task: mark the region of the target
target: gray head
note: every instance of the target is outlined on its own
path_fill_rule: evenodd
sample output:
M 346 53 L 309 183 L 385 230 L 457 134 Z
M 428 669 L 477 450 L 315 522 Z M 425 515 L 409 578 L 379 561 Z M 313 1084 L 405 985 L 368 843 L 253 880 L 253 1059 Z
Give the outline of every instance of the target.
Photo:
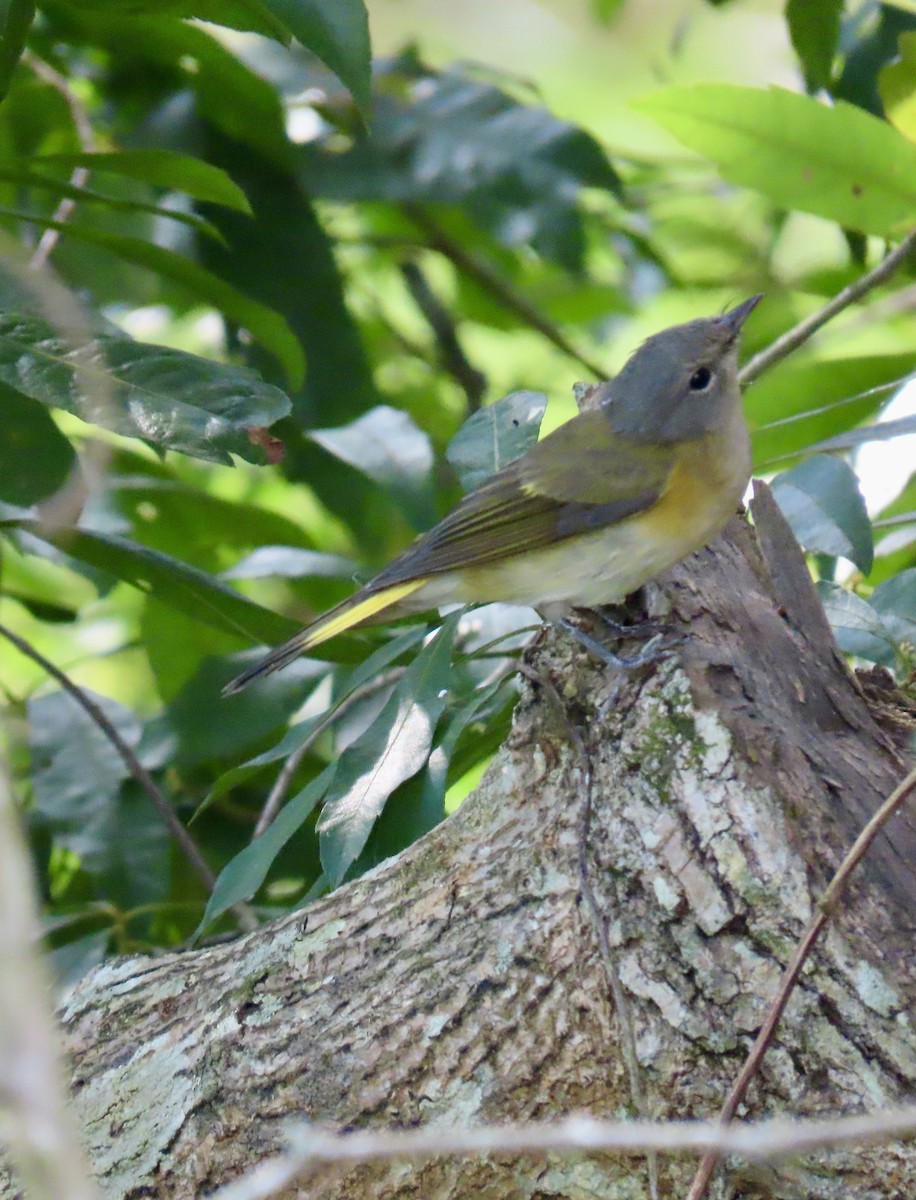
M 742 324 L 762 297 L 758 294 L 719 317 L 700 319 L 669 328 L 649 338 L 631 357 L 621 371 L 607 386 L 607 394 L 601 405 L 617 433 L 640 441 L 673 442 L 698 438 L 722 424 L 730 408 L 740 402 L 737 372 L 738 345 Z

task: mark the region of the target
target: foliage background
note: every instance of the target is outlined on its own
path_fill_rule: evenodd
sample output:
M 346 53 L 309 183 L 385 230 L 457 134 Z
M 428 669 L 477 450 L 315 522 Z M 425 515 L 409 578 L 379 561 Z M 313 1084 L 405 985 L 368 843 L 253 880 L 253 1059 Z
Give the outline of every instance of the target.
M 0 655 L 9 750 L 46 906 L 48 935 L 61 977 L 71 979 L 108 954 L 173 945 L 284 911 L 367 869 L 435 824 L 471 788 L 507 730 L 515 695 L 511 659 L 534 615 L 500 606 L 448 618 L 432 638 L 418 625 L 353 635 L 229 701 L 218 690 L 259 651 L 342 597 L 447 510 L 465 485 L 573 414 L 572 383 L 610 376 L 646 334 L 764 291 L 744 343 L 753 354 L 859 276 L 912 228 L 916 204 L 916 4 L 755 2 L 419 4 L 361 0 L 197 4 L 178 0 L 8 3 L 0 53 L 0 219 L 4 248 L 0 303 L 0 623 L 61 669 L 100 707 L 218 878 L 215 892 L 186 861 L 132 769 L 100 728 L 36 661 L 5 645 Z M 910 677 L 916 618 L 916 479 L 875 424 L 914 370 L 913 262 L 754 385 L 746 401 L 757 461 L 808 552 L 843 649 Z M 877 446 L 885 497 L 869 515 L 853 467 L 862 445 Z M 897 408 L 899 438 L 916 422 Z

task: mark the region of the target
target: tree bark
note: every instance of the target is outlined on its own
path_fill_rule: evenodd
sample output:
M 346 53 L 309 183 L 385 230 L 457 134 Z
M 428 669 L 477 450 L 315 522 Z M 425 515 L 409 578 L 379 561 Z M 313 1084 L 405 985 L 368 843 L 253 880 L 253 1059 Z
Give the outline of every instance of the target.
M 675 570 L 653 594 L 685 639 L 673 656 L 624 678 L 592 663 L 567 637 L 550 632 L 533 651 L 511 734 L 474 796 L 454 815 L 409 850 L 320 902 L 239 940 L 202 951 L 106 964 L 81 984 L 62 1010 L 74 1100 L 102 1192 L 108 1197 L 199 1197 L 283 1147 L 285 1123 L 302 1118 L 339 1130 L 549 1118 L 583 1108 L 600 1117 L 643 1113 L 660 1119 L 714 1116 L 741 1064 L 816 899 L 859 829 L 905 772 L 906 718 L 865 696 L 882 682 L 880 673 L 859 684 L 837 653 L 799 552 L 764 492 L 756 532 L 738 519 L 715 544 Z M 916 985 L 911 939 L 916 820 L 900 813 L 857 875 L 854 898 L 830 923 L 802 977 L 741 1115 L 852 1113 L 901 1101 L 916 1082 L 916 1040 L 910 1018 Z M 636 1155 L 427 1161 L 317 1172 L 283 1195 L 335 1199 L 484 1197 L 502 1200 L 649 1196 L 647 1161 Z M 735 1197 L 900 1198 L 916 1195 L 916 1148 L 898 1144 L 844 1151 L 762 1168 L 728 1164 Z M 658 1162 L 659 1195 L 682 1196 L 696 1162 L 686 1157 Z

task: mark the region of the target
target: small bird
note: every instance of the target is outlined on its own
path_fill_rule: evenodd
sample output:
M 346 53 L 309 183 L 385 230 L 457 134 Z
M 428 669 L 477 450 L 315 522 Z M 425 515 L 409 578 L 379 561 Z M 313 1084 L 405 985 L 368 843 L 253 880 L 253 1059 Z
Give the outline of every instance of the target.
M 613 380 L 600 386 L 589 409 L 578 414 L 473 491 L 354 595 L 335 606 L 225 686 L 224 695 L 235 694 L 254 680 L 279 669 L 326 640 L 362 624 L 453 604 L 481 604 L 497 601 L 534 606 L 545 619 L 556 619 L 571 608 L 616 603 L 714 537 L 735 511 L 748 482 L 752 457 L 737 376 L 738 343 L 743 323 L 762 297 L 758 294 L 723 315 L 674 326 L 647 339 Z

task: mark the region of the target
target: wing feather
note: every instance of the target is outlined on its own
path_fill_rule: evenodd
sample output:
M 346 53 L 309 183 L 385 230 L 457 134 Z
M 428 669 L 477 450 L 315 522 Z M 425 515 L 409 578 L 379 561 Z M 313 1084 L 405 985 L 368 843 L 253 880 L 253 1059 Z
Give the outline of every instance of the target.
M 420 577 L 473 566 L 532 551 L 571 536 L 607 526 L 652 507 L 663 492 L 675 463 L 673 448 L 649 445 L 615 435 L 601 410 L 580 414 L 467 496 L 437 526 L 423 535 L 370 583 L 371 591 Z

